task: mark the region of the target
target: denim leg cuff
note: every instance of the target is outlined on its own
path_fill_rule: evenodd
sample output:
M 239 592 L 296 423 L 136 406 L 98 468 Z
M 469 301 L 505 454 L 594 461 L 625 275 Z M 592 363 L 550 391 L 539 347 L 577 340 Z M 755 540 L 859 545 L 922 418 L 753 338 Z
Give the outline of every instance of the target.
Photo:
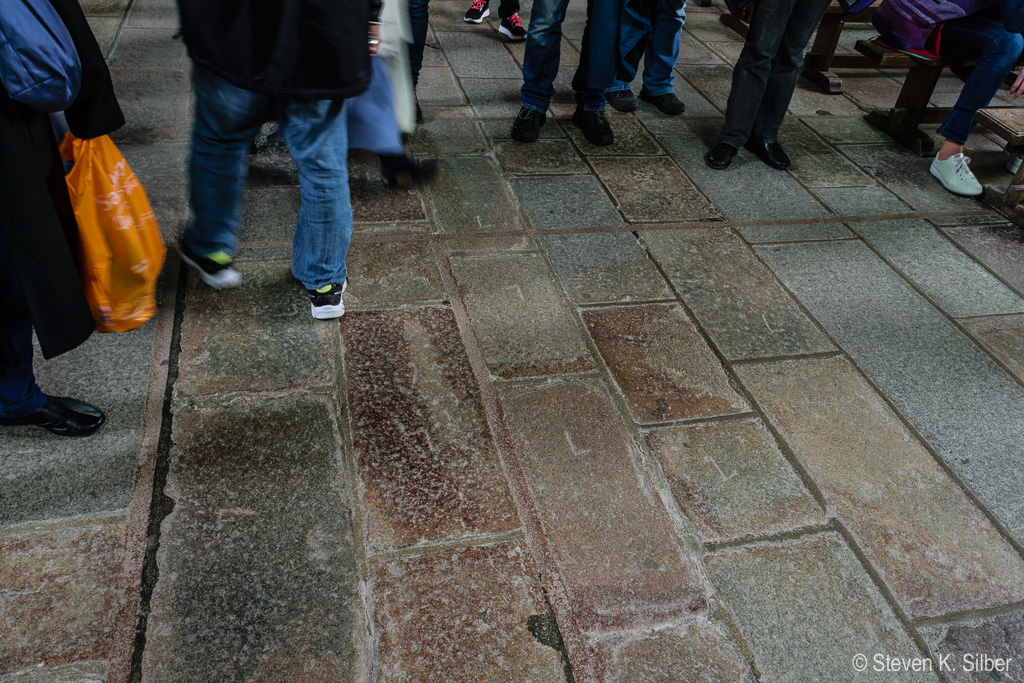
M 548 107 L 544 105 L 536 103 L 532 101 L 528 101 L 524 100 L 522 103 L 523 108 L 531 110 L 536 111 L 542 114 L 546 114 Z

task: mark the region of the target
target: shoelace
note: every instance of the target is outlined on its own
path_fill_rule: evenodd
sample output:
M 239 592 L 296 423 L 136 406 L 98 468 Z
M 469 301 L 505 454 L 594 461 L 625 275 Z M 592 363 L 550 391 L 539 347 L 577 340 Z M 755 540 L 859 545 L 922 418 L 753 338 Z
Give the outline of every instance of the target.
M 476 10 L 481 10 L 488 5 L 488 0 L 474 0 L 471 9 Z
M 959 180 L 964 181 L 968 180 L 974 177 L 969 168 L 970 158 L 960 155 L 955 164 L 954 170 Z
M 512 26 L 522 28 L 521 20 L 518 13 L 514 13 L 507 18 L 507 20 Z
M 607 121 L 606 114 L 604 110 L 594 111 L 595 119 L 599 125 L 606 125 Z
M 522 120 L 527 121 L 533 118 L 535 111 L 524 107 L 519 111 L 518 118 Z

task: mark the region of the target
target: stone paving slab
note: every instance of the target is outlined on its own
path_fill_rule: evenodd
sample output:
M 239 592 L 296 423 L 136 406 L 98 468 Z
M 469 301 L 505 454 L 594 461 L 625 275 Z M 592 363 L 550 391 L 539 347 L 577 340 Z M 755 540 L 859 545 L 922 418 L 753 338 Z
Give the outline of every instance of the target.
M 990 273 L 924 221 L 855 222 L 850 226 L 886 259 L 901 271 L 939 307 L 953 317 L 971 317 L 1024 312 L 1024 300 L 1001 283 Z
M 874 186 L 875 182 L 861 170 L 819 137 L 810 129 L 793 118 L 780 130 L 780 139 L 785 142 L 785 148 L 793 161 L 789 172 L 805 186 L 811 188 L 845 188 Z
M 626 635 L 601 641 L 598 651 L 607 661 L 605 665 L 607 680 L 625 683 L 677 683 L 684 681 L 691 683 L 748 683 L 754 679 L 744 658 L 736 645 L 722 629 L 713 624 L 698 622 L 681 627 Z
M 671 299 L 672 292 L 634 236 L 627 233 L 545 236 L 540 239 L 570 299 L 579 304 Z
M 747 403 L 732 389 L 727 375 L 718 360 L 680 306 L 673 304 L 588 309 L 583 312 L 583 319 L 600 353 L 627 402 L 630 413 L 636 422 L 645 424 L 737 414 L 749 410 Z
M 412 304 L 432 304 L 443 303 L 447 296 L 444 290 L 431 244 L 426 240 L 417 242 L 409 241 L 398 241 L 387 243 L 357 243 L 349 252 L 346 262 L 348 272 L 349 286 L 344 295 L 346 310 L 351 311 L 366 308 L 394 307 Z
M 133 28 L 129 27 L 122 30 L 115 55 L 109 64 L 112 69 L 153 70 L 187 70 L 186 51 L 183 39 L 176 37 L 178 27 L 156 28 Z
M 703 612 L 708 608 L 705 587 L 682 548 L 664 508 L 636 467 L 637 450 L 604 387 L 591 380 L 580 380 L 530 388 L 501 387 L 501 401 L 536 504 L 551 555 L 565 587 L 572 616 L 584 632 L 600 632 L 614 629 L 649 626 Z
M 516 175 L 547 175 L 590 174 L 590 170 L 568 141 L 543 139 L 528 145 L 514 141 L 502 142 L 495 145 L 495 153 L 502 168 L 506 173 Z
M 860 653 L 871 659 L 875 652 L 900 657 L 919 657 L 923 655 L 894 615 L 840 536 L 832 532 L 779 543 L 768 543 L 717 552 L 706 559 L 707 567 L 754 654 L 761 675 L 772 680 L 843 681 L 867 680 L 906 681 L 907 673 L 858 674 L 853 667 L 853 657 Z M 912 680 L 938 680 L 933 674 L 914 675 Z
M 455 74 L 459 77 L 484 78 L 514 78 L 521 77 L 521 69 L 506 50 L 502 49 L 499 36 L 493 33 L 467 31 L 449 32 L 438 30 L 436 35 Z M 473 28 L 473 25 L 463 22 L 466 27 Z M 432 21 L 434 12 L 430 12 Z
M 451 234 L 460 234 L 476 232 L 514 231 L 523 228 L 520 213 L 507 182 L 503 179 L 500 168 L 491 158 L 479 157 L 442 158 L 440 175 L 426 190 L 431 202 L 434 220 L 440 232 Z
M 662 466 L 677 504 L 695 526 L 704 542 L 723 542 L 745 537 L 767 536 L 826 523 L 823 511 L 786 460 L 769 432 L 759 420 L 746 419 L 741 421 L 660 429 L 647 432 L 645 438 L 648 446 Z
M 580 176 L 564 176 L 545 178 L 520 177 L 511 179 L 510 183 L 519 201 L 524 208 L 534 228 L 538 230 L 590 227 L 616 227 L 624 224 L 621 216 L 596 178 L 590 175 Z M 567 202 L 566 197 L 572 197 L 575 201 Z
M 601 146 L 594 145 L 587 141 L 582 132 L 576 125 L 562 121 L 562 126 L 584 156 L 657 155 L 665 153 L 656 141 L 645 129 L 640 121 L 630 116 L 616 116 L 610 118 L 609 122 L 613 129 L 614 137 L 614 144 Z
M 650 157 L 593 157 L 590 162 L 599 177 L 608 188 L 629 222 L 662 221 L 680 222 L 721 217 L 720 213 L 708 199 L 672 161 L 666 158 Z
M 780 286 L 771 273 L 734 233 L 718 229 L 697 229 L 677 232 L 651 231 L 642 233 L 643 241 L 715 344 L 727 358 L 736 359 L 793 355 L 830 351 L 833 347 Z
M 957 227 L 945 228 L 944 232 L 971 255 L 994 272 L 1019 293 L 1024 292 L 1024 270 L 1020 265 L 1024 260 L 1024 228 L 1006 224 L 998 224 L 993 226 L 975 227 Z
M 443 109 L 428 106 L 423 108 L 425 121 L 417 126 L 415 131 L 409 135 L 409 145 L 413 152 L 419 157 L 465 154 L 472 154 L 484 151 L 486 146 L 479 127 L 472 114 L 472 110 L 467 107 L 447 107 Z
M 853 359 L 920 431 L 935 450 L 968 485 L 1018 541 L 1024 540 L 1024 502 L 1018 494 L 1024 487 L 1024 422 L 1011 417 L 1024 413 L 1024 389 L 936 309 L 930 305 L 863 245 L 852 241 L 827 243 L 758 247 L 761 256 Z
M 427 680 L 464 681 L 473 680 L 559 682 L 566 680 L 557 651 L 539 642 L 530 630 L 534 620 L 549 614 L 539 577 L 524 543 L 469 548 L 376 565 L 372 572 L 375 601 L 375 625 L 381 680 L 417 682 Z
M 309 395 L 270 399 L 255 397 L 225 401 L 205 408 L 179 407 L 175 412 L 167 494 L 176 502 L 173 512 L 164 520 L 157 561 L 161 574 L 152 596 L 143 666 L 146 680 L 218 680 L 225 677 L 254 680 L 284 680 L 300 674 L 307 680 L 358 681 L 367 655 L 364 618 L 361 613 L 348 497 L 338 463 L 341 456 L 332 401 Z
M 738 231 L 745 241 L 755 244 L 765 243 L 784 242 L 817 241 L 843 239 L 853 239 L 857 236 L 844 224 L 836 223 L 819 224 L 755 226 L 739 228 Z
M 1005 614 L 953 624 L 920 629 L 930 646 L 936 663 L 942 661 L 948 668 L 943 669 L 952 683 L 986 683 L 997 680 L 1007 681 L 1024 680 L 1024 659 L 1021 648 L 1024 643 L 1024 611 L 1016 611 Z M 993 660 L 1002 659 L 1001 663 Z
M 40 668 L 36 666 L 7 674 L 0 674 L 0 683 L 103 683 L 107 678 L 109 667 L 108 661 L 100 660 L 98 661 L 67 664 L 54 667 L 48 667 Z
M 130 68 L 111 70 L 111 75 L 120 105 L 126 118 L 126 124 L 110 136 L 116 145 L 127 144 L 145 145 L 157 141 L 187 139 L 191 132 L 190 83 L 188 72 L 181 69 L 137 71 Z
M 1024 383 L 1024 316 L 997 316 L 989 318 L 981 318 L 964 321 L 962 323 L 970 334 L 986 348 L 1010 370 L 1020 381 Z
M 498 79 L 480 79 L 462 78 L 461 84 L 477 116 L 484 118 L 502 119 L 510 134 L 511 126 L 521 107 L 521 96 L 519 90 L 522 84 L 521 78 Z M 542 130 L 553 127 L 549 116 L 548 124 L 544 126 Z
M 816 188 L 812 194 L 829 209 L 840 216 L 856 216 L 895 215 L 912 213 L 913 209 L 891 191 L 883 187 L 857 187 L 853 188 Z
M 443 541 L 509 531 L 520 525 L 501 473 L 497 453 L 485 420 L 478 390 L 450 310 L 437 308 L 414 310 L 347 314 L 342 320 L 342 333 L 345 340 L 348 401 L 352 417 L 353 454 L 361 476 L 368 529 L 368 542 L 373 550 L 383 550 L 431 541 Z
M 596 367 L 571 310 L 563 299 L 559 287 L 539 254 L 516 254 L 473 258 L 456 256 L 453 260 L 455 272 L 487 364 L 493 374 L 502 378 L 511 378 L 590 371 Z
M 122 511 L 55 522 L 24 525 L 0 530 L 0 631 L 0 677 L 30 667 L 41 667 L 47 670 L 64 664 L 106 659 L 109 652 L 116 583 L 124 544 L 127 516 Z
M 834 515 L 841 520 L 906 611 L 914 618 L 934 617 L 953 612 L 986 609 L 1024 599 L 1024 561 L 844 358 L 743 366 L 737 372 L 823 494 Z
M 181 327 L 180 377 L 174 389 L 177 397 L 203 396 L 236 391 L 269 391 L 330 384 L 335 376 L 333 335 L 330 326 L 311 318 L 308 297 L 301 285 L 291 275 L 289 261 L 239 262 L 237 267 L 244 280 L 239 287 L 229 292 L 215 290 L 194 278 L 189 278 L 185 305 L 189 313 Z

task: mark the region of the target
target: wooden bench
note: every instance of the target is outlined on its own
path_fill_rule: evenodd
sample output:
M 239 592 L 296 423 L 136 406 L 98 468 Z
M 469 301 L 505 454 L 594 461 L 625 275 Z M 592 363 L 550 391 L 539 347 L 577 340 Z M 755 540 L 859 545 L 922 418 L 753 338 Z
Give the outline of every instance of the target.
M 805 57 L 805 64 L 802 74 L 826 93 L 838 94 L 843 92 L 842 80 L 830 70 L 834 68 L 877 68 L 871 60 L 861 55 L 835 55 L 844 25 L 854 23 L 870 23 L 875 7 L 870 7 L 854 14 L 847 14 L 837 0 L 833 0 L 819 25 L 813 45 Z M 727 12 L 720 15 L 720 21 L 740 35 L 746 37 L 753 8 L 752 2 L 735 15 Z
M 1019 154 L 1024 151 L 1024 110 L 1016 107 L 1000 107 L 980 110 L 975 116 L 976 122 L 1007 141 L 1011 154 Z M 1004 215 L 1019 222 L 1022 218 L 1022 212 L 1018 207 L 1024 199 L 1024 164 L 1022 164 L 1008 185 L 1004 187 L 991 184 L 986 186 L 985 199 Z

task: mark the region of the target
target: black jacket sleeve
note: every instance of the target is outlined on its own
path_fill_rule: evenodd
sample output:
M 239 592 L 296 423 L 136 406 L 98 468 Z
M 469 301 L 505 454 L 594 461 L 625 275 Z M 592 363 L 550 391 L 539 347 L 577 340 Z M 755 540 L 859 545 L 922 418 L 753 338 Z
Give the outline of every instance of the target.
M 369 18 L 370 22 L 379 22 L 382 6 L 382 0 L 369 0 Z
M 98 44 L 87 22 L 78 0 L 50 0 L 67 27 L 73 39 L 82 64 L 82 85 L 76 100 L 65 112 L 68 127 L 75 136 L 84 139 L 92 138 L 111 133 L 124 125 L 125 120 L 115 95 L 109 71 Z

